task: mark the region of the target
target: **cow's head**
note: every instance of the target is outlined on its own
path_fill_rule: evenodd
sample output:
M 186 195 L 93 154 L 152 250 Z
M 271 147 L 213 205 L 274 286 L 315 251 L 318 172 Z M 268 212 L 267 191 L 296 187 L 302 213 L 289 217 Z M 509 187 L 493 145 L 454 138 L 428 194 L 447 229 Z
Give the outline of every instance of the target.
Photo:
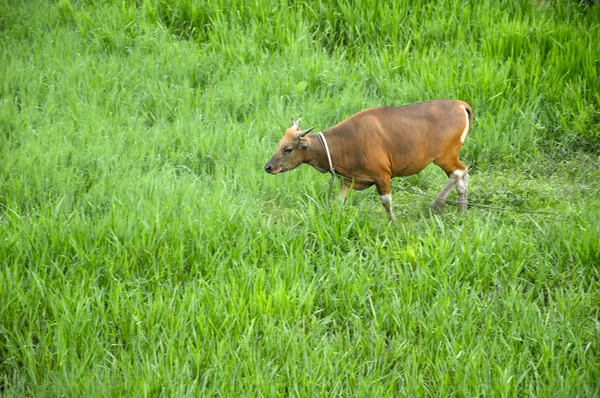
M 300 130 L 299 125 L 302 118 L 299 118 L 297 121 L 291 120 L 292 126 L 286 130 L 284 136 L 279 143 L 276 153 L 273 156 L 266 164 L 264 168 L 267 173 L 276 174 L 290 170 L 298 166 L 304 162 L 306 149 L 309 145 L 309 139 L 304 137 L 316 127 L 313 127 L 306 130 Z

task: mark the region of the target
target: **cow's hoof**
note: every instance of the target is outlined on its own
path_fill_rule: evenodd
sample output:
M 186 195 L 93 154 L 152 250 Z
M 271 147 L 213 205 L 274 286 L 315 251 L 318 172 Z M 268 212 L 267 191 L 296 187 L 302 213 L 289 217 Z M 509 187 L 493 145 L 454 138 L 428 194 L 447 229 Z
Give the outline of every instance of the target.
M 435 200 L 432 207 L 434 213 L 438 214 L 442 214 L 444 205 L 444 201 L 439 200 Z

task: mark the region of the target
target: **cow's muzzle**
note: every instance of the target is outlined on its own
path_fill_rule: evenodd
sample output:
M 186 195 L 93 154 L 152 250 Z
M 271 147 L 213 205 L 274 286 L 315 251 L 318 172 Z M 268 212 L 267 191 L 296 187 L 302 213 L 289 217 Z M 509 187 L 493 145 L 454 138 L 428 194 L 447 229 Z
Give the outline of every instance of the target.
M 272 174 L 273 173 L 273 169 L 271 165 L 269 164 L 271 163 L 267 163 L 264 167 L 265 172 Z

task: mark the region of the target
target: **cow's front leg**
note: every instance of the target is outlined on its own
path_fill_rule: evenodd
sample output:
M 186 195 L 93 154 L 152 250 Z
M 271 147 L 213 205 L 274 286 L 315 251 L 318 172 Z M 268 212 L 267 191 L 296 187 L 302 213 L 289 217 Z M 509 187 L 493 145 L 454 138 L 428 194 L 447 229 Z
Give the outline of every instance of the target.
M 340 195 L 339 197 L 342 203 L 345 203 L 349 194 L 350 188 L 348 185 L 346 185 L 345 181 L 342 179 L 340 182 Z
M 390 182 L 390 178 L 388 177 L 381 180 L 375 182 L 382 204 L 386 210 L 387 214 L 390 221 L 395 221 L 395 216 L 393 212 L 392 205 L 392 199 Z

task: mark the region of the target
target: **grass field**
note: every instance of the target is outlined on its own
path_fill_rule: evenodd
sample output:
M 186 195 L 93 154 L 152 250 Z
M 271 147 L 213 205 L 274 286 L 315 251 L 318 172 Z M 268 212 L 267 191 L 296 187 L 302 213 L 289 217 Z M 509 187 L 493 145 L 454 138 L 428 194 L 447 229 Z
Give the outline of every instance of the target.
M 32 1 L 0 0 L 0 396 L 504 396 L 600 396 L 600 7 L 597 2 L 557 1 L 306 1 L 244 0 Z M 467 100 L 475 111 L 475 124 L 460 155 L 471 173 L 471 202 L 545 214 L 472 208 L 463 215 L 450 203 L 441 217 L 430 213 L 432 199 L 446 183 L 446 176 L 433 165 L 414 177 L 393 180 L 396 223 L 389 224 L 374 188 L 352 194 L 347 204 L 327 203 L 327 176 L 308 166 L 274 177 L 262 171 L 292 117 L 303 116 L 305 127 L 327 128 L 367 106 L 408 104 L 435 98 Z

